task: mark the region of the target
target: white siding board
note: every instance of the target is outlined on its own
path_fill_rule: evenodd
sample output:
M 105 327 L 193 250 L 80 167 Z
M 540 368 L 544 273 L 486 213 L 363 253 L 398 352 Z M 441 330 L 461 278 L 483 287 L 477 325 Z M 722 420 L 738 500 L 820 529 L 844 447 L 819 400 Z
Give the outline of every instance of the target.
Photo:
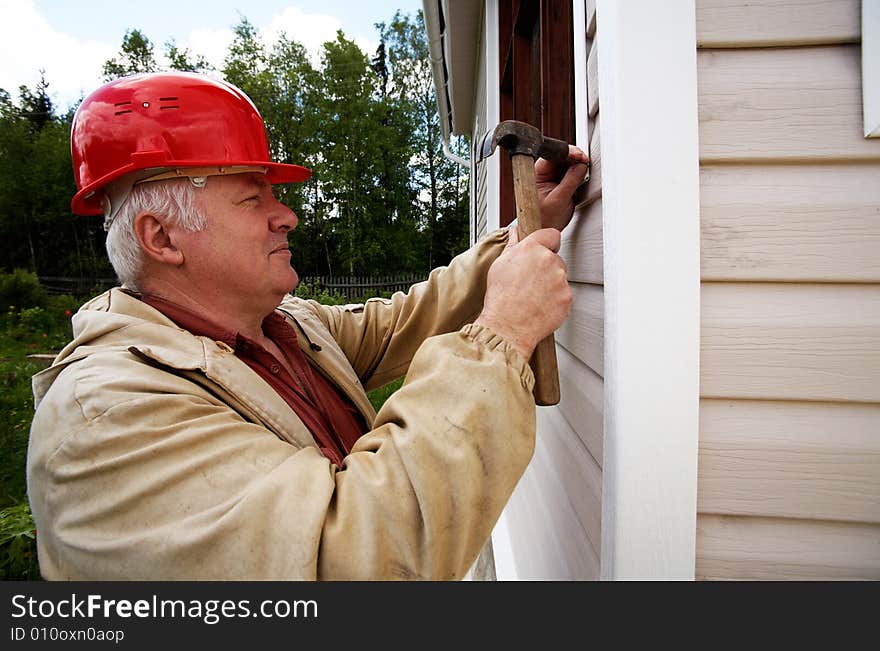
M 701 405 L 698 510 L 705 513 L 880 523 L 880 405 L 853 405 L 825 403 L 702 400 Z
M 864 139 L 861 128 L 862 108 L 860 49 L 858 45 L 814 47 L 700 51 L 697 56 L 699 85 L 700 158 L 702 162 L 769 161 L 801 161 L 880 160 L 880 141 Z
M 823 165 L 740 165 L 704 166 L 701 171 L 701 273 L 703 281 L 736 280 L 763 281 L 880 282 L 880 165 L 871 164 Z
M 880 402 L 880 285 L 827 285 L 704 283 L 702 288 L 701 375 L 701 397 L 831 401 Z
M 601 286 L 576 283 L 571 283 L 574 298 L 571 312 L 566 320 L 556 333 L 556 341 L 573 355 L 581 360 L 597 373 L 603 376 L 604 360 L 604 301 L 603 290 Z
M 598 48 L 594 39 L 590 48 L 587 60 L 588 113 L 590 117 L 594 117 L 597 113 L 599 109 L 598 69 Z
M 559 345 L 557 351 L 561 398 L 558 408 L 560 412 L 588 450 L 597 466 L 601 467 L 603 456 L 603 423 L 604 401 L 604 383 L 600 375 Z
M 602 470 L 557 408 L 551 407 L 538 409 L 538 418 L 542 425 L 541 431 L 542 443 L 548 459 L 552 464 L 551 468 L 557 471 L 551 475 L 558 481 L 558 499 L 568 504 L 577 521 L 567 526 L 574 531 L 581 529 L 586 533 L 592 552 L 587 558 L 598 559 L 601 544 Z M 590 575 L 583 575 L 577 578 L 598 578 L 598 564 L 594 564 Z
M 566 263 L 569 282 L 603 284 L 604 269 L 602 208 L 601 201 L 596 201 L 576 211 L 572 221 L 563 233 L 560 250 L 560 254 Z
M 596 485 L 595 468 L 578 467 L 574 473 L 570 460 L 566 458 L 572 447 L 560 448 L 559 429 L 568 429 L 563 420 L 554 414 L 555 408 L 538 409 L 538 427 L 539 433 L 533 458 L 516 488 L 505 511 L 506 525 L 515 544 L 513 549 L 518 579 L 523 580 L 585 580 L 598 578 L 599 568 L 598 557 L 579 513 L 591 497 L 585 490 L 583 478 Z M 578 445 L 575 434 L 569 430 L 565 433 Z M 598 498 L 592 498 L 598 509 L 601 502 Z M 567 464 L 567 471 L 560 468 L 561 464 Z M 572 485 L 571 480 L 582 480 Z M 583 454 L 590 458 L 582 446 Z
M 813 44 L 856 43 L 860 37 L 860 0 L 760 0 L 696 0 L 696 26 L 698 47 L 746 47 L 787 46 Z
M 778 580 L 799 580 L 880 579 L 880 525 L 865 524 L 709 515 L 699 515 L 697 526 L 697 546 L 696 579 Z
M 575 196 L 575 203 L 580 206 L 594 202 L 602 196 L 602 163 L 599 122 L 600 122 L 600 117 L 598 113 L 595 118 L 591 123 L 592 133 L 590 139 L 589 155 L 590 159 L 590 177 L 587 183 L 579 188 L 578 192 Z

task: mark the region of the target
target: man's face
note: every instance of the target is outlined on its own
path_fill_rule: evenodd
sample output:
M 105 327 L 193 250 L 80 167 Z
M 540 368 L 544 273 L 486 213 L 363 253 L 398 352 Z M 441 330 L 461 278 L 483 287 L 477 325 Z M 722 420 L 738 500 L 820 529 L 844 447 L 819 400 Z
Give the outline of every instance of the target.
M 261 173 L 209 177 L 205 187 L 197 192 L 198 204 L 208 217 L 206 229 L 197 233 L 178 234 L 184 254 L 184 264 L 182 269 L 203 294 L 210 294 L 236 309 L 244 311 L 259 311 L 267 315 L 279 303 L 284 294 L 293 290 L 299 279 L 290 262 L 287 235 L 298 223 L 296 215 L 274 197 L 271 185 Z

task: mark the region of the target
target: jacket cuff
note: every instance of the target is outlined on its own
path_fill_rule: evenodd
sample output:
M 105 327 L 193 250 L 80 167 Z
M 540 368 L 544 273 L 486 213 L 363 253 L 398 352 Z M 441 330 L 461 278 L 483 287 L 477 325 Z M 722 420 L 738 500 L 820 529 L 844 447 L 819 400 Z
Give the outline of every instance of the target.
M 529 365 L 519 352 L 506 340 L 486 326 L 470 323 L 461 328 L 460 334 L 491 351 L 498 350 L 503 354 L 508 364 L 519 374 L 522 385 L 531 394 L 535 381 L 533 372 Z

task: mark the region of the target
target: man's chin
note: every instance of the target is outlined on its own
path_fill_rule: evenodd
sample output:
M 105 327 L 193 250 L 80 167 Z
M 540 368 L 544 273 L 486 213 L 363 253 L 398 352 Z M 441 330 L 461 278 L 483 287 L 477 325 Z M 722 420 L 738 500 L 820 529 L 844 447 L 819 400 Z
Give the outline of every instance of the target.
M 282 292 L 284 294 L 293 293 L 299 284 L 300 280 L 296 271 L 291 268 L 290 275 L 280 282 L 277 286 Z

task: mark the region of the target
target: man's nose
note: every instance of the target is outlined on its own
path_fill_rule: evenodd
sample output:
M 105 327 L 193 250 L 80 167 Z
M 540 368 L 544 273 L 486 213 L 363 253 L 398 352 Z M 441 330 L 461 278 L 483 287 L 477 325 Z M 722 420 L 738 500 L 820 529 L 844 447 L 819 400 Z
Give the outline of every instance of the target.
M 287 232 L 295 229 L 298 223 L 298 218 L 292 210 L 281 202 L 276 200 L 276 205 L 274 210 L 270 219 L 270 226 L 273 231 L 280 231 Z

